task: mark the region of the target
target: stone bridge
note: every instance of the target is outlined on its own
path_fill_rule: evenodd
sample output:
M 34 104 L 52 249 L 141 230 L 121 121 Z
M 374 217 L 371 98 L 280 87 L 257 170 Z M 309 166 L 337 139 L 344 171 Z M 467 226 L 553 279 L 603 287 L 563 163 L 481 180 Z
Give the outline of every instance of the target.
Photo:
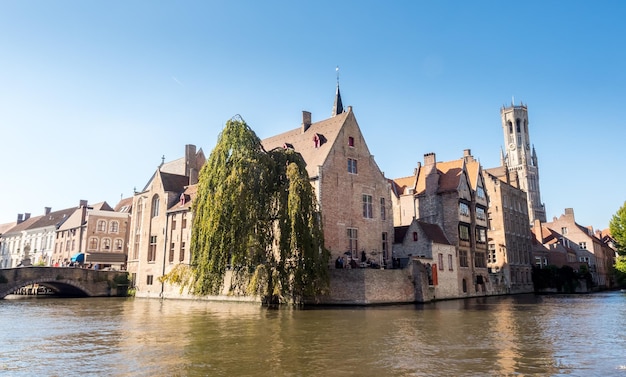
M 114 296 L 122 296 L 126 294 L 127 286 L 126 271 L 108 271 L 66 267 L 19 267 L 8 269 L 0 269 L 0 299 L 4 299 L 8 295 L 25 286 L 36 284 L 49 288 L 57 295 L 69 297 L 91 297 Z

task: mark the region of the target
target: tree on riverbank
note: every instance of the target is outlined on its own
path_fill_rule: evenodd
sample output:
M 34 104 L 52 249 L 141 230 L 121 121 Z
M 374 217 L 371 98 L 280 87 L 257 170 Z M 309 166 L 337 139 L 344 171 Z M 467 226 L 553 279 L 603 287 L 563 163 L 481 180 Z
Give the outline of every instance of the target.
M 223 288 L 226 270 L 233 270 L 231 285 L 235 291 L 258 295 L 267 303 L 289 302 L 300 303 L 303 298 L 323 292 L 328 286 L 327 266 L 329 255 L 323 244 L 323 234 L 315 197 L 302 157 L 291 149 L 277 149 L 267 152 L 263 148 L 260 140 L 241 118 L 234 118 L 228 121 L 206 163 L 200 172 L 196 198 L 193 204 L 193 222 L 190 248 L 192 257 L 190 272 L 174 271 L 163 280 L 187 286 L 196 295 L 219 294 Z
M 609 228 L 611 233 L 611 236 L 614 240 L 618 255 L 616 259 L 615 269 L 621 273 L 626 275 L 626 201 L 612 217 L 609 224 Z

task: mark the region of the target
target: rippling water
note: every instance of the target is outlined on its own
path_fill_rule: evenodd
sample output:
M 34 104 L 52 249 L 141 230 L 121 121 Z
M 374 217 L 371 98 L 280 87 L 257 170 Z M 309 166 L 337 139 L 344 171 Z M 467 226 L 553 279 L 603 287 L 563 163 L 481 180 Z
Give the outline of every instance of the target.
M 267 310 L 252 304 L 189 301 L 105 298 L 71 299 L 25 299 L 0 301 L 0 374 L 17 376 L 367 376 L 626 376 L 626 293 L 613 292 L 576 296 L 535 296 L 531 295 L 470 299 L 429 304 L 364 308 L 329 308 L 309 310 Z

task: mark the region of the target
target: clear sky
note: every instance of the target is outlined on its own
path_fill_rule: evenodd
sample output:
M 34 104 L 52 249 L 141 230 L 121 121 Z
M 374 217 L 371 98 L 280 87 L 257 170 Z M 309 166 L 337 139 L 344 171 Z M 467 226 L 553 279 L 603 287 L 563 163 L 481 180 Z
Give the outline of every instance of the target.
M 195 144 L 209 155 L 225 122 L 239 113 L 262 139 L 300 126 L 302 110 L 312 111 L 313 122 L 330 117 L 336 85 L 336 66 L 340 66 L 340 84 L 344 106 L 352 105 L 371 152 L 388 178 L 409 176 L 425 153 L 434 152 L 440 162 L 459 158 L 467 148 L 487 168 L 498 166 L 503 139 L 499 108 L 521 101 L 528 105 L 530 137 L 538 153 L 541 191 L 549 220 L 572 207 L 578 223 L 602 229 L 626 199 L 623 146 L 626 140 L 626 2 L 622 1 L 324 1 L 18 1 L 0 0 L 0 224 L 14 221 L 19 213 L 42 214 L 45 206 L 58 210 L 78 205 L 80 198 L 93 203 L 105 201 L 112 205 L 144 186 L 165 155 L 167 161 L 183 157 L 185 144 Z

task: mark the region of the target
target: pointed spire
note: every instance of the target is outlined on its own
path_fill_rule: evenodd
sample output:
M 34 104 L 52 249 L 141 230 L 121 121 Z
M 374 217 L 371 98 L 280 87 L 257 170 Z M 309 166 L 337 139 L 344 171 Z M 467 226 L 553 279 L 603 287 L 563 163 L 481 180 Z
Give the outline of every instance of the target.
M 501 166 L 505 166 L 506 165 L 504 153 L 502 148 L 501 146 L 500 153 L 500 158 Z
M 339 68 L 337 65 L 336 69 L 337 75 L 337 82 L 336 95 L 333 107 L 331 116 L 333 117 L 344 112 L 344 111 L 341 98 L 339 86 Z

